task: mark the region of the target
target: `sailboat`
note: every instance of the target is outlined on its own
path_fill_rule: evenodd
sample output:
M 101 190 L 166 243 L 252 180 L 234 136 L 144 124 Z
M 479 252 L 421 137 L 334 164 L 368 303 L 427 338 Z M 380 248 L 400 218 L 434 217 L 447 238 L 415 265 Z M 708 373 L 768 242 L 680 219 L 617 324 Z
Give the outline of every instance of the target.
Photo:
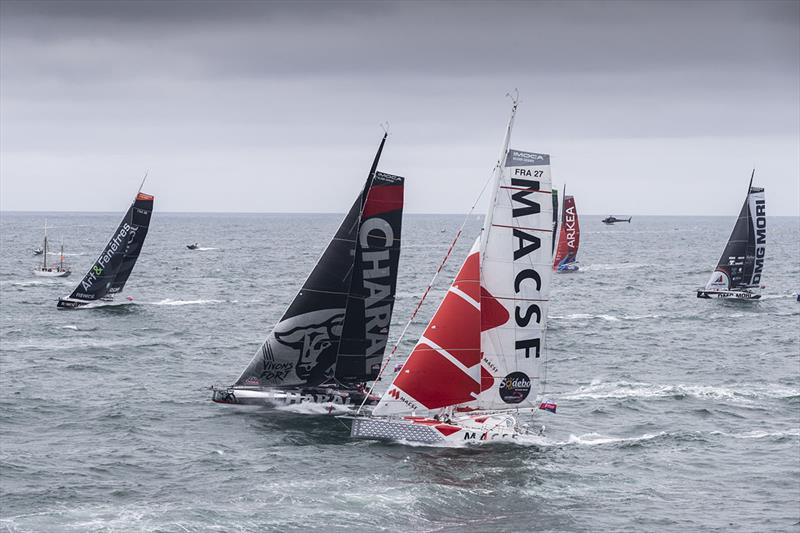
M 33 275 L 40 277 L 65 277 L 70 276 L 71 272 L 64 262 L 64 252 L 63 241 L 61 245 L 59 264 L 53 265 L 48 265 L 48 249 L 49 245 L 47 233 L 47 225 L 45 222 L 45 227 L 42 256 L 42 265 L 33 270 Z
M 517 105 L 514 101 L 501 155 L 495 168 L 492 196 L 482 230 L 437 310 L 402 367 L 371 413 L 351 416 L 351 436 L 355 438 L 401 440 L 426 443 L 478 442 L 513 440 L 529 431 L 520 418 L 523 412 L 535 410 L 545 356 L 545 334 L 552 261 L 552 197 L 549 154 L 508 149 Z
M 564 189 L 561 218 L 561 228 L 558 243 L 553 262 L 553 270 L 560 273 L 571 272 L 579 271 L 579 265 L 577 261 L 577 255 L 580 239 L 580 231 L 578 217 L 574 197 L 566 195 Z
M 142 193 L 141 187 L 134 200 L 98 258 L 78 285 L 68 297 L 59 299 L 57 307 L 62 309 L 77 308 L 100 300 L 109 301 L 123 289 L 137 261 L 148 230 L 154 202 L 154 196 Z
M 366 394 L 366 383 L 377 378 L 387 342 L 394 303 L 400 250 L 404 186 L 404 178 L 376 170 L 387 138 L 384 134 L 365 183 L 333 238 L 284 314 L 235 383 L 229 387 L 213 387 L 213 401 L 220 403 L 273 405 L 318 404 L 330 413 L 340 413 L 378 400 Z
M 761 295 L 752 290 L 760 287 L 764 264 L 766 243 L 766 213 L 764 188 L 752 186 L 755 169 L 752 170 L 746 198 L 725 248 L 715 269 L 705 287 L 697 290 L 697 298 L 730 298 L 748 300 L 760 299 Z

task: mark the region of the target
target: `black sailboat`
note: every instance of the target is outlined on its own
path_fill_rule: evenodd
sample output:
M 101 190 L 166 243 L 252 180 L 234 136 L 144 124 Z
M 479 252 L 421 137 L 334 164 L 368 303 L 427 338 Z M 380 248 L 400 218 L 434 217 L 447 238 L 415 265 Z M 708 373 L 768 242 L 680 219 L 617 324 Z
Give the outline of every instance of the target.
M 137 261 L 148 230 L 155 197 L 138 191 L 137 196 L 98 258 L 69 297 L 59 299 L 57 308 L 78 308 L 99 300 L 109 300 L 123 289 Z
M 712 298 L 759 299 L 761 295 L 752 290 L 760 287 L 764 264 L 766 241 L 766 213 L 764 188 L 752 186 L 754 175 L 753 169 L 746 198 L 725 248 L 715 269 L 705 287 L 697 290 L 697 298 Z
M 329 412 L 352 405 L 357 407 L 366 397 L 365 384 L 378 376 L 387 342 L 395 295 L 400 249 L 404 178 L 376 171 L 386 139 L 384 135 L 363 188 L 336 233 L 298 293 L 245 370 L 231 387 L 213 388 L 213 401 L 220 403 L 253 404 L 293 404 L 310 402 L 327 406 Z

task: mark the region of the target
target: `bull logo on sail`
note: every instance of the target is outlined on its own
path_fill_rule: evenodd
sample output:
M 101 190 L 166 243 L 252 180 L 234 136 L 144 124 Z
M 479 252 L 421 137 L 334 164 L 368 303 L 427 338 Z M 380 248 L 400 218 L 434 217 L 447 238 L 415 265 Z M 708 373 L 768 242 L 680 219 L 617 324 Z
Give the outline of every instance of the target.
M 314 311 L 286 319 L 277 326 L 264 347 L 264 357 L 261 379 L 278 384 L 289 377 L 285 365 L 276 366 L 276 363 L 283 363 L 294 359 L 294 370 L 299 380 L 314 384 L 321 383 L 331 377 L 336 359 L 344 318 L 344 309 Z

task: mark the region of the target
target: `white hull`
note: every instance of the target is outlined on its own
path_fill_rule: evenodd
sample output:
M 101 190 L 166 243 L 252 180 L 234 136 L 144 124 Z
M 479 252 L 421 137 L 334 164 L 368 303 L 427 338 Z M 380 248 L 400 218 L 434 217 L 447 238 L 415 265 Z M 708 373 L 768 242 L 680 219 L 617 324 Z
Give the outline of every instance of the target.
M 61 271 L 55 270 L 46 270 L 36 269 L 38 270 L 33 270 L 33 274 L 38 277 L 44 277 L 53 278 L 66 277 L 70 275 L 72 271 L 66 270 Z
M 481 444 L 491 442 L 512 442 L 528 432 L 517 427 L 516 419 L 510 415 L 473 415 L 456 417 L 447 421 L 428 417 L 407 416 L 400 418 L 378 417 L 352 417 L 351 437 L 360 439 L 402 441 L 427 444 L 460 444 L 469 443 Z
M 704 299 L 728 299 L 751 300 L 755 300 L 760 299 L 761 295 L 747 290 L 725 290 L 703 289 L 697 289 L 697 297 Z

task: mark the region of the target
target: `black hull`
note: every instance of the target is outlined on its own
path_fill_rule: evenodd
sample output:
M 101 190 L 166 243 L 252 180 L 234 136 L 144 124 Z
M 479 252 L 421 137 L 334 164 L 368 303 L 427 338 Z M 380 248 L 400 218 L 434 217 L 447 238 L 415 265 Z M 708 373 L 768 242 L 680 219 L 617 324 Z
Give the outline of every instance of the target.
M 83 302 L 74 300 L 60 298 L 57 304 L 57 308 L 62 309 L 74 309 L 82 307 L 87 305 L 92 302 L 87 301 Z

